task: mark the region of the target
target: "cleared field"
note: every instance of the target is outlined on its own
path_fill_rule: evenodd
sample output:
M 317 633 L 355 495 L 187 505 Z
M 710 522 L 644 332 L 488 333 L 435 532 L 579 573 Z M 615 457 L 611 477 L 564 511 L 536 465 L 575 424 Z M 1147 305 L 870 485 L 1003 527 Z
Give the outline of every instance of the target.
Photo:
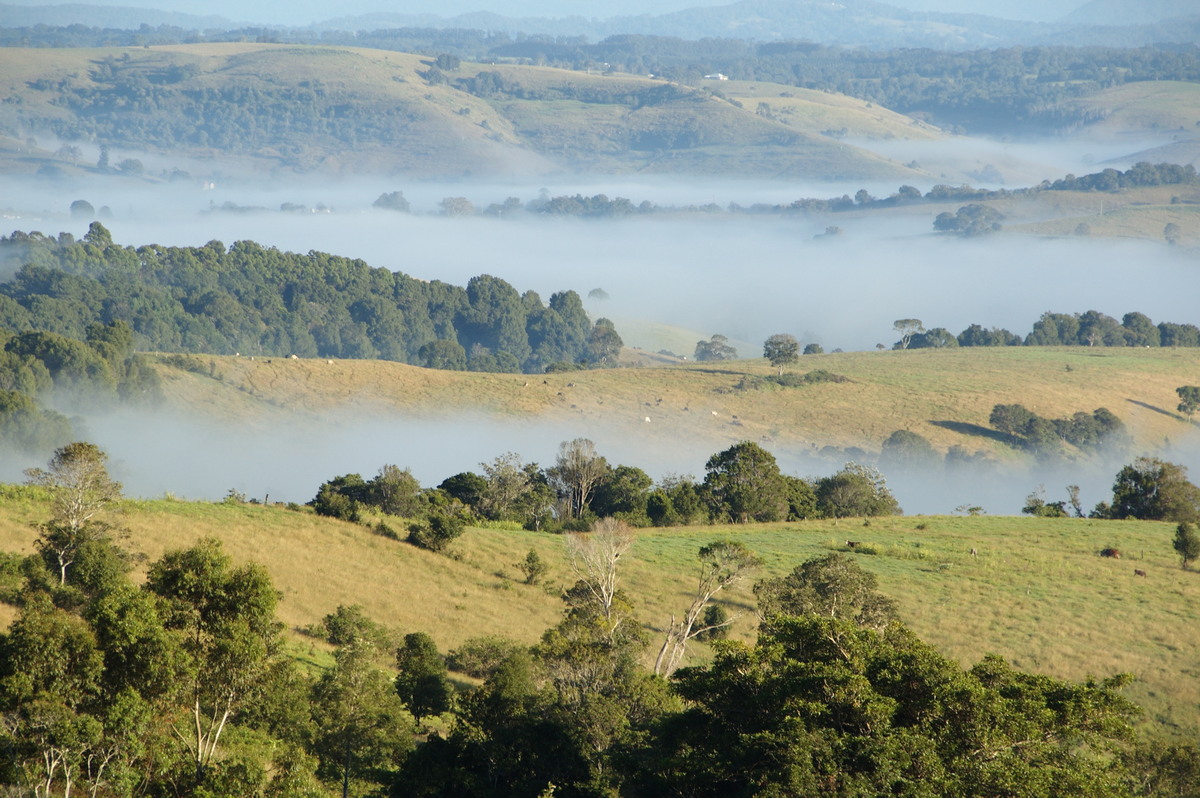
M 198 417 L 249 421 L 353 407 L 435 418 L 464 413 L 507 419 L 571 420 L 584 429 L 589 425 L 636 426 L 647 442 L 687 439 L 708 446 L 710 453 L 739 440 L 763 440 L 781 447 L 837 446 L 876 451 L 893 430 L 907 429 L 927 437 L 941 452 L 955 445 L 1005 459 L 1014 451 L 987 431 L 988 417 L 995 404 L 1019 402 L 1043 417 L 1056 418 L 1107 407 L 1127 424 L 1138 446 L 1149 447 L 1194 434 L 1195 426 L 1175 412 L 1177 386 L 1195 384 L 1200 370 L 1200 351 L 1177 349 L 1010 347 L 840 353 L 803 356 L 793 372 L 825 369 L 848 380 L 787 389 L 763 380 L 776 372 L 764 359 L 538 375 L 468 373 L 430 370 L 390 362 L 201 356 L 212 376 L 181 371 L 160 364 L 169 406 Z
M 727 527 L 693 527 L 639 531 L 632 553 L 622 559 L 621 581 L 653 639 L 686 607 L 696 576 L 696 551 L 716 539 L 737 539 L 765 559 L 761 576 L 781 575 L 808 558 L 843 549 L 847 537 L 862 542 L 855 561 L 879 577 L 881 590 L 898 601 L 902 617 L 919 635 L 968 667 L 987 653 L 1000 653 L 1022 669 L 1075 680 L 1127 671 L 1138 677 L 1127 693 L 1147 710 L 1146 723 L 1155 730 L 1178 737 L 1200 731 L 1200 675 L 1194 657 L 1200 642 L 1200 574 L 1182 571 L 1171 548 L 1172 524 L 995 517 L 902 517 Z M 116 519 L 130 531 L 126 545 L 149 561 L 203 537 L 218 538 L 235 560 L 265 563 L 283 596 L 279 615 L 292 631 L 299 651 L 314 650 L 310 640 L 296 632 L 343 604 L 361 604 L 369 615 L 399 632 L 428 631 L 444 650 L 480 634 L 502 634 L 532 644 L 562 613 L 557 591 L 573 582 L 560 536 L 519 530 L 469 529 L 453 548 L 453 556 L 435 555 L 374 534 L 367 528 L 273 506 L 164 501 L 128 501 Z M 34 536 L 30 523 L 46 516 L 44 494 L 28 488 L 0 487 L 0 550 L 30 552 Z M 751 580 L 719 598 L 731 613 L 739 616 L 733 635 L 749 640 L 756 622 Z M 551 566 L 545 586 L 524 586 L 514 565 L 533 549 Z M 1101 559 L 1096 552 L 1111 545 L 1124 552 L 1121 560 Z M 707 658 L 706 645 L 691 648 L 692 662 Z M 11 620 L 12 609 L 0 607 L 0 620 Z M 1133 574 L 1134 567 L 1147 571 L 1145 579 Z

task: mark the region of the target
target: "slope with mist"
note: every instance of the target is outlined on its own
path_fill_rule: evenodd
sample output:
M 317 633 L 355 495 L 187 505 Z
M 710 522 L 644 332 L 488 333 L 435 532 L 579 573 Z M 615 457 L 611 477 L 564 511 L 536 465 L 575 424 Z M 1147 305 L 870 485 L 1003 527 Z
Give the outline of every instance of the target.
M 151 151 L 180 162 L 207 159 L 230 171 L 243 168 L 452 177 L 550 173 L 567 169 L 607 172 L 680 173 L 918 179 L 922 174 L 815 132 L 828 122 L 868 138 L 881 132 L 878 116 L 865 104 L 847 100 L 833 113 L 830 103 L 797 97 L 786 120 L 776 121 L 705 90 L 636 76 L 591 74 L 534 67 L 464 63 L 444 72 L 421 56 L 361 49 L 228 43 L 100 50 L 0 48 L 0 93 L 8 98 L 0 119 L 10 135 L 52 135 L 64 140 L 91 139 L 115 149 Z M 887 136 L 904 137 L 908 121 L 893 114 L 884 124 Z M 928 129 L 913 134 L 928 139 Z

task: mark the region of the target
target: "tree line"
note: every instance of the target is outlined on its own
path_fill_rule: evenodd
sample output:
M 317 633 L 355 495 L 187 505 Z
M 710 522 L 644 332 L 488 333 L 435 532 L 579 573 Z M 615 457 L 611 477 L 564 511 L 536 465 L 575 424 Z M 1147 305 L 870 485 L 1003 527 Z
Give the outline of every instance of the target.
M 276 611 L 280 596 L 262 565 L 234 563 L 216 540 L 202 540 L 149 563 L 141 586 L 129 578 L 133 560 L 109 514 L 121 497 L 96 446 L 80 442 L 58 450 L 45 469 L 30 470 L 31 494 L 49 508 L 32 555 L 0 557 L 3 599 L 16 607 L 16 619 L 0 637 L 1 781 L 18 792 L 49 795 L 201 797 L 440 796 L 745 796 L 766 794 L 1108 796 L 1184 794 L 1200 768 L 1200 749 L 1145 740 L 1133 727 L 1139 710 L 1121 694 L 1127 674 L 1072 682 L 1022 672 L 995 655 L 966 670 L 915 637 L 873 575 L 844 553 L 811 558 L 784 575 L 756 580 L 757 639 L 750 643 L 716 640 L 712 662 L 682 667 L 688 644 L 737 620 L 714 611 L 720 591 L 754 576 L 761 560 L 739 543 L 717 540 L 697 550 L 698 582 L 677 620 L 657 631 L 638 617 L 637 600 L 621 588 L 621 568 L 637 545 L 628 527 L 610 518 L 564 536 L 571 581 L 561 618 L 531 647 L 497 636 L 471 640 L 444 656 L 426 632 L 397 634 L 353 606 L 339 606 L 309 630 L 334 646 L 332 665 L 306 669 L 287 653 Z M 476 677 L 478 687 L 453 686 L 447 677 L 448 663 Z
M 882 475 L 873 467 L 851 463 L 828 477 L 804 478 L 783 474 L 773 455 L 754 442 L 743 441 L 709 457 L 703 480 L 671 474 L 656 482 L 643 469 L 628 465 L 610 465 L 589 439 L 581 438 L 562 442 L 553 465 L 543 468 L 511 451 L 480 465 L 480 472 L 464 471 L 446 478 L 435 488 L 423 488 L 409 470 L 387 464 L 369 481 L 357 473 L 338 476 L 323 483 L 309 505 L 319 514 L 361 522 L 369 511 L 418 520 L 409 528 L 408 539 L 426 548 L 441 550 L 469 523 L 512 522 L 536 531 L 586 531 L 600 518 L 614 518 L 635 527 L 715 523 L 719 524 L 888 515 L 902 512 Z M 381 521 L 374 528 L 382 534 L 399 538 L 400 534 Z
M 1142 312 L 1125 313 L 1119 321 L 1094 309 L 1081 313 L 1060 313 L 1047 311 L 1033 324 L 1030 332 L 1024 337 L 1003 328 L 986 328 L 974 322 L 956 336 L 942 327 L 926 328 L 920 319 L 897 320 L 893 327 L 903 336 L 893 344 L 893 349 L 942 348 L 985 346 L 1192 347 L 1200 346 L 1200 327 L 1189 323 L 1160 322 L 1156 324 Z

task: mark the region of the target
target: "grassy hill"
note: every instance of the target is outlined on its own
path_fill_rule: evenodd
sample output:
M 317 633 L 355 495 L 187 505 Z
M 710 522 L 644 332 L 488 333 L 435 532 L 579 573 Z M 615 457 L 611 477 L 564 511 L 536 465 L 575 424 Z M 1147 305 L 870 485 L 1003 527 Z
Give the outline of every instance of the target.
M 551 374 L 542 376 L 434 371 L 391 362 L 199 356 L 194 372 L 159 363 L 168 405 L 196 418 L 274 419 L 284 414 L 316 415 L 347 406 L 430 418 L 467 413 L 502 419 L 569 421 L 574 428 L 602 427 L 633 432 L 646 441 L 671 447 L 687 441 L 712 453 L 742 439 L 766 441 L 777 450 L 806 451 L 824 446 L 855 447 L 877 452 L 883 440 L 897 429 L 917 431 L 942 451 L 956 445 L 1004 459 L 1015 452 L 986 429 L 991 408 L 999 403 L 1020 403 L 1044 417 L 1057 418 L 1106 406 L 1126 423 L 1138 446 L 1148 448 L 1195 433 L 1194 426 L 1175 413 L 1177 386 L 1196 383 L 1200 351 L 1186 349 L 1070 348 L 1015 347 L 839 353 L 803 356 L 793 371 L 825 369 L 849 380 L 787 389 L 762 380 L 775 372 L 763 359 Z
M 1130 671 L 1139 679 L 1127 692 L 1147 710 L 1146 723 L 1172 736 L 1196 733 L 1200 690 L 1194 654 L 1200 642 L 1200 575 L 1182 571 L 1171 547 L 1172 525 L 1160 523 L 989 517 L 916 517 L 746 526 L 661 529 L 640 531 L 631 554 L 622 561 L 622 584 L 654 637 L 686 606 L 694 578 L 696 550 L 714 539 L 735 538 L 765 558 L 764 575 L 780 575 L 808 558 L 843 549 L 847 537 L 864 542 L 856 561 L 879 577 L 881 589 L 897 601 L 903 618 L 919 635 L 968 666 L 989 652 L 1000 653 L 1022 669 L 1073 679 Z M 437 555 L 373 534 L 369 529 L 275 506 L 196 503 L 165 499 L 127 502 L 118 521 L 130 530 L 129 547 L 150 559 L 206 536 L 217 537 L 237 561 L 265 563 L 283 596 L 279 611 L 300 649 L 321 660 L 321 645 L 297 632 L 343 604 L 360 603 L 371 616 L 399 632 L 429 631 L 444 650 L 480 634 L 501 634 L 532 644 L 562 613 L 556 590 L 572 582 L 560 536 L 518 530 L 470 529 L 455 545 L 452 557 Z M 0 550 L 30 552 L 33 534 L 28 524 L 46 517 L 45 497 L 33 489 L 0 486 Z M 740 614 L 734 636 L 753 636 L 754 598 L 746 583 L 720 599 L 732 614 Z M 551 565 L 547 586 L 523 585 L 514 566 L 532 548 Z M 1119 547 L 1123 560 L 1100 559 L 1099 548 Z M 693 661 L 708 656 L 703 645 L 694 646 Z M 1132 574 L 1135 567 L 1148 572 L 1144 579 Z
M 931 137 L 932 130 L 863 103 L 798 91 L 783 101 L 784 88 L 755 90 L 774 95 L 779 114 L 766 114 L 705 87 L 688 87 L 642 76 L 595 74 L 530 66 L 463 63 L 444 72 L 433 67 L 433 60 L 410 54 L 365 49 L 241 43 L 105 49 L 0 49 L 0 131 L 23 138 L 30 132 L 107 144 L 115 150 L 168 153 L 182 164 L 220 156 L 225 167 L 453 177 L 552 172 L 568 168 L 604 172 L 659 172 L 913 180 L 922 174 L 821 134 L 830 128 L 852 137 Z M 32 168 L 28 162 L 12 160 L 6 168 Z M 57 165 L 69 171 L 79 166 L 61 158 Z

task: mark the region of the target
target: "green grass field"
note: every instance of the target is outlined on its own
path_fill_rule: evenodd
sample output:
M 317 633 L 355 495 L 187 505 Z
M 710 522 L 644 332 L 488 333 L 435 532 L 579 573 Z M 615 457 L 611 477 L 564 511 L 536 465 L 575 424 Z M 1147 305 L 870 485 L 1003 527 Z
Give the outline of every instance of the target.
M 859 564 L 879 577 L 881 590 L 898 601 L 902 618 L 922 637 L 967 667 L 988 653 L 1000 653 L 1022 669 L 1074 680 L 1126 671 L 1138 677 L 1127 693 L 1147 710 L 1146 723 L 1155 730 L 1177 737 L 1200 731 L 1200 678 L 1194 655 L 1200 645 L 1200 574 L 1181 570 L 1171 547 L 1172 525 L 1162 523 L 992 517 L 901 517 L 759 525 L 641 530 L 630 554 L 622 560 L 621 581 L 653 639 L 686 607 L 696 576 L 696 552 L 703 544 L 724 538 L 740 541 L 765 559 L 761 576 L 784 574 L 807 558 L 845 549 L 846 539 L 859 541 L 874 554 L 853 554 Z M 342 604 L 361 604 L 370 616 L 398 632 L 428 631 L 444 651 L 480 634 L 502 634 L 532 644 L 562 613 L 557 590 L 573 582 L 560 536 L 519 530 L 469 529 L 445 557 L 373 534 L 368 528 L 273 506 L 159 500 L 127 502 L 115 520 L 130 531 L 126 545 L 149 561 L 203 537 L 219 538 L 235 560 L 265 563 L 283 597 L 279 615 L 291 630 L 297 653 L 322 663 L 321 646 L 298 632 Z M 44 495 L 29 488 L 0 487 L 0 550 L 31 552 L 34 535 L 29 523 L 46 518 Z M 751 639 L 756 616 L 750 581 L 718 598 L 737 619 L 734 636 Z M 533 548 L 551 565 L 545 586 L 522 585 L 515 564 Z M 1124 553 L 1121 560 L 1101 558 L 1096 552 L 1111 545 Z M 691 648 L 692 663 L 707 657 L 706 645 Z M 15 610 L 5 606 L 0 621 L 10 621 Z

